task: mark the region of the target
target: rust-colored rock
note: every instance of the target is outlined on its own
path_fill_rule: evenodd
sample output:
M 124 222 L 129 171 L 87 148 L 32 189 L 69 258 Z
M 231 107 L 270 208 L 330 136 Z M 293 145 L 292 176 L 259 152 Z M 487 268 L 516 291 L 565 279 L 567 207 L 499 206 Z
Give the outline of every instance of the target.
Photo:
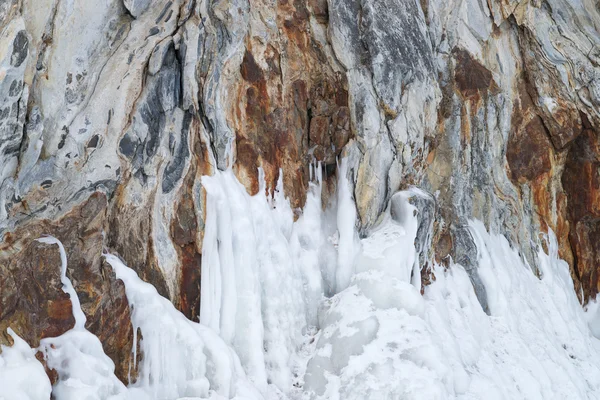
M 491 72 L 478 61 L 474 59 L 472 55 L 464 49 L 457 48 L 452 52 L 456 58 L 456 65 L 454 77 L 457 89 L 467 98 L 474 97 L 490 89 L 497 88 Z
M 598 265 L 600 265 L 600 142 L 597 132 L 587 128 L 574 142 L 569 152 L 562 178 L 562 183 L 568 198 L 568 215 L 571 226 L 569 237 L 574 254 L 574 270 L 583 287 L 586 300 L 595 296 L 600 289 L 600 283 L 598 275 Z
M 534 116 L 525 126 L 524 128 L 512 133 L 508 143 L 506 156 L 511 170 L 511 176 L 513 180 L 521 182 L 532 181 L 551 170 L 552 145 L 547 135 L 546 130 L 541 120 L 538 116 Z
M 122 282 L 117 280 L 110 266 L 102 261 L 102 223 L 106 214 L 107 200 L 102 193 L 94 193 L 84 202 L 56 221 L 41 220 L 22 225 L 14 231 L 6 235 L 0 246 L 0 324 L 0 331 L 4 334 L 9 326 L 33 347 L 38 346 L 40 339 L 60 335 L 75 326 L 68 295 L 63 292 L 60 277 L 61 260 L 56 246 L 50 246 L 34 241 L 43 235 L 56 236 L 63 244 L 67 253 L 68 265 L 68 274 L 78 294 L 82 308 L 87 318 L 86 328 L 101 340 L 105 353 L 115 361 L 117 376 L 124 381 L 127 377 L 129 356 L 132 340 L 132 331 L 128 304 Z M 0 342 L 8 343 L 6 336 L 0 336 Z
M 279 177 L 279 170 L 283 169 L 283 183 L 285 192 L 295 209 L 304 205 L 309 176 L 307 165 L 312 160 L 322 161 L 325 165 L 335 165 L 336 157 L 351 137 L 347 84 L 345 76 L 333 70 L 320 43 L 313 38 L 309 21 L 312 12 L 320 23 L 326 23 L 327 3 L 319 0 L 308 2 L 296 0 L 277 3 L 277 10 L 269 10 L 269 17 L 277 22 L 277 29 L 267 29 L 268 44 L 251 30 L 246 39 L 246 48 L 240 68 L 240 80 L 236 84 L 239 101 L 233 103 L 231 112 L 236 134 L 235 143 L 236 152 L 235 173 L 251 194 L 258 192 L 258 167 L 264 170 L 267 187 L 273 190 Z
M 312 9 L 312 13 L 319 22 L 323 23 L 327 22 L 328 18 L 328 7 L 327 0 L 308 0 L 309 7 Z
M 575 271 L 580 282 L 584 290 L 584 301 L 586 302 L 590 299 L 594 298 L 600 290 L 600 278 L 597 266 L 600 265 L 600 219 L 587 219 L 576 222 L 570 236 L 575 256 Z
M 539 42 L 528 29 L 523 29 L 523 37 L 521 41 L 523 48 L 522 54 L 525 65 L 524 70 L 528 84 L 527 89 L 538 107 L 539 114 L 548 130 L 554 147 L 558 150 L 563 150 L 582 133 L 582 121 L 577 106 L 572 97 L 564 88 L 559 71 L 546 63 Z
M 181 199 L 176 210 L 175 218 L 171 226 L 171 235 L 174 243 L 177 247 L 181 269 L 179 280 L 179 295 L 174 301 L 175 306 L 190 320 L 198 320 L 200 304 L 201 255 L 198 251 L 199 246 L 197 246 L 196 241 L 198 237 L 198 226 L 195 207 L 194 206 L 192 192 L 195 173 L 195 168 L 193 168 L 185 179 L 184 190 L 185 194 L 181 196 Z

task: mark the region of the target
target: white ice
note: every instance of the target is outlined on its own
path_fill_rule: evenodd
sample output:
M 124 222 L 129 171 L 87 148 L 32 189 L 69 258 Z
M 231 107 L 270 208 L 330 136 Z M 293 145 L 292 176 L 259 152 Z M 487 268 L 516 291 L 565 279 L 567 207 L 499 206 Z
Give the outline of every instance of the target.
M 436 267 L 434 271 L 436 279 L 421 296 L 415 287 L 377 267 L 355 275 L 351 286 L 328 301 L 321 318 L 322 322 L 315 355 L 309 363 L 305 389 L 311 398 L 334 399 L 393 398 L 412 399 L 591 399 L 600 397 L 600 342 L 592 336 L 583 311 L 574 292 L 567 264 L 558 258 L 556 240 L 551 233 L 548 240 L 549 254 L 539 251 L 538 256 L 542 279 L 536 277 L 502 235 L 489 235 L 481 223 L 474 222 L 469 226 L 479 249 L 479 273 L 486 288 L 491 316 L 486 315 L 479 304 L 465 269 L 456 264 L 447 269 Z
M 13 347 L 1 346 L 0 363 L 0 400 L 49 400 L 51 393 L 51 385 L 49 380 L 42 365 L 35 357 L 35 351 L 12 330 L 9 327 L 8 334 L 13 338 Z
M 260 395 L 246 379 L 238 357 L 230 347 L 210 328 L 189 320 L 174 307 L 171 302 L 159 295 L 153 286 L 141 280 L 135 272 L 123 264 L 116 256 L 106 254 L 106 259 L 113 268 L 117 277 L 124 282 L 129 303 L 131 307 L 134 332 L 140 331 L 142 336 L 140 346 L 142 353 L 138 380 L 129 387 L 145 393 L 151 399 L 167 399 L 190 398 L 259 399 Z
M 131 366 L 139 374 L 127 387 L 114 376 L 114 364 L 103 352 L 100 341 L 85 329 L 85 318 L 67 273 L 65 252 L 60 243 L 49 238 L 43 241 L 60 245 L 63 288 L 72 298 L 76 327 L 60 337 L 43 339 L 41 347 L 49 367 L 56 369 L 60 378 L 52 390 L 56 400 L 110 399 L 114 400 L 249 399 L 600 399 L 600 306 L 593 300 L 583 309 L 575 295 L 567 264 L 558 258 L 556 239 L 551 231 L 547 238 L 548 255 L 539 247 L 536 264 L 540 279 L 502 235 L 489 234 L 481 222 L 471 221 L 469 229 L 478 248 L 477 272 L 486 290 L 490 316 L 482 310 L 466 272 L 461 265 L 434 266 L 435 280 L 420 293 L 419 258 L 414 245 L 420 216 L 409 200 L 415 191 L 398 192 L 377 225 L 360 240 L 356 228 L 356 211 L 342 162 L 337 195 L 324 211 L 321 205 L 321 166 L 311 166 L 312 181 L 304 210 L 296 221 L 283 192 L 281 177 L 272 197 L 263 182 L 257 195 L 249 196 L 230 170 L 203 179 L 208 201 L 202 260 L 201 323 L 191 322 L 115 256 L 105 255 L 124 285 L 131 309 L 132 324 L 142 353 L 139 365 L 135 365 L 137 346 L 132 347 Z M 49 383 L 31 348 L 14 335 L 15 346 L 3 349 L 0 364 L 0 395 L 9 400 L 48 398 Z M 33 378 L 42 383 L 31 393 Z
M 201 323 L 211 328 L 236 350 L 251 381 L 264 393 L 291 389 L 299 365 L 294 356 L 302 344 L 309 324 L 316 324 L 316 309 L 321 299 L 323 283 L 320 268 L 320 253 L 325 241 L 321 234 L 320 183 L 312 184 L 308 197 L 305 215 L 294 224 L 292 208 L 283 196 L 281 177 L 273 198 L 266 198 L 264 182 L 257 196 L 249 196 L 230 170 L 202 179 L 207 192 L 207 215 L 202 258 Z
M 71 281 L 67 276 L 67 261 L 66 252 L 62 244 L 58 239 L 49 236 L 38 239 L 39 242 L 57 245 L 60 253 L 61 263 L 61 281 L 63 285 L 63 291 L 69 295 L 72 306 L 72 312 L 75 318 L 75 323 L 73 328 L 62 335 L 54 338 L 45 338 L 41 340 L 39 350 L 43 353 L 47 366 L 57 372 L 59 379 L 52 389 L 53 396 L 58 400 L 115 400 L 134 399 L 145 400 L 145 397 L 129 397 L 128 391 L 124 384 L 114 375 L 114 363 L 104 352 L 100 340 L 85 328 L 86 318 L 81 308 L 77 294 Z

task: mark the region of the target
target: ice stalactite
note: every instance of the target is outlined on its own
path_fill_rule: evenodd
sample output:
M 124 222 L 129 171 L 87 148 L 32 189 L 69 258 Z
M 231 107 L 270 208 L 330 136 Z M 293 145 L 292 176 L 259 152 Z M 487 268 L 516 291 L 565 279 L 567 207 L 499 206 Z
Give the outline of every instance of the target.
M 236 179 L 231 170 L 202 179 L 207 192 L 207 220 L 203 247 L 202 272 L 201 322 L 219 332 L 222 338 L 236 350 L 251 380 L 263 391 L 271 383 L 281 389 L 291 388 L 293 376 L 293 355 L 302 342 L 302 334 L 307 328 L 307 319 L 317 320 L 314 312 L 322 292 L 321 272 L 318 257 L 320 238 L 306 235 L 307 225 L 316 221 L 318 230 L 310 233 L 319 235 L 320 189 L 315 185 L 309 194 L 305 217 L 294 225 L 292 209 L 284 197 L 281 179 L 272 199 L 266 199 L 263 183 L 257 196 L 249 196 L 244 188 Z M 314 221 L 307 220 L 309 214 L 317 216 Z
M 473 260 L 486 292 L 489 315 L 483 310 L 466 270 L 456 262 L 447 267 L 433 265 L 433 282 L 421 291 L 420 280 L 421 256 L 427 253 L 431 209 L 432 198 L 415 187 L 395 194 L 376 225 L 359 238 L 355 228 L 356 216 L 351 192 L 340 172 L 337 198 L 324 210 L 321 204 L 322 177 L 320 166 L 313 166 L 306 206 L 297 221 L 284 194 L 281 176 L 273 195 L 268 195 L 263 181 L 258 194 L 251 197 L 230 170 L 203 179 L 208 203 L 203 252 L 201 324 L 189 320 L 115 255 L 104 255 L 125 287 L 135 336 L 131 362 L 138 361 L 138 345 L 141 352 L 137 378 L 127 387 L 114 376 L 114 363 L 104 354 L 100 340 L 85 329 L 85 319 L 73 286 L 67 275 L 67 258 L 61 243 L 53 238 L 43 238 L 41 242 L 60 246 L 62 287 L 71 297 L 76 327 L 59 337 L 42 339 L 40 347 L 48 367 L 57 370 L 58 379 L 51 391 L 56 400 L 102 400 L 249 399 L 285 399 L 341 400 L 391 398 L 422 399 L 542 399 L 557 398 L 590 399 L 600 393 L 600 342 L 596 337 L 599 318 L 597 302 L 590 303 L 585 313 L 576 297 L 567 264 L 558 258 L 556 237 L 549 231 L 546 240 L 547 253 L 536 247 L 538 276 L 504 236 L 488 233 L 481 222 L 471 221 L 467 227 L 477 249 Z M 0 356 L 0 398 L 40 400 L 49 395 L 50 384 L 32 349 L 10 331 L 15 343 Z M 33 377 L 39 378 L 42 386 L 28 387 Z
M 267 196 L 264 183 L 256 196 L 249 196 L 230 170 L 203 179 L 208 201 L 204 244 L 201 322 L 217 331 L 236 351 L 250 379 L 262 390 L 271 383 L 284 393 L 290 390 L 292 382 L 302 382 L 306 361 L 297 355 L 305 343 L 306 335 L 319 327 L 319 309 L 325 298 L 347 289 L 356 273 L 377 269 L 409 285 L 416 266 L 418 272 L 418 259 L 414 244 L 419 224 L 417 209 L 408 200 L 416 194 L 408 191 L 395 195 L 380 224 L 364 239 L 359 239 L 355 224 L 357 215 L 344 161 L 339 168 L 337 197 L 324 211 L 321 204 L 322 169 L 320 165 L 311 166 L 312 179 L 304 211 L 295 223 L 289 203 L 284 197 L 281 178 L 272 198 Z
M 140 347 L 142 354 L 137 382 L 131 384 L 129 390 L 136 389 L 144 393 L 151 399 L 177 399 L 185 397 L 202 398 L 236 398 L 257 399 L 261 398 L 260 394 L 247 380 L 237 355 L 215 331 L 203 325 L 189 320 L 175 308 L 169 300 L 161 297 L 153 286 L 141 280 L 134 271 L 124 265 L 120 259 L 113 255 L 105 255 L 107 261 L 113 268 L 118 278 L 124 282 L 127 296 L 131 309 L 131 318 L 134 332 L 141 331 Z
M 354 272 L 356 255 L 358 254 L 358 246 L 355 229 L 357 214 L 349 183 L 347 177 L 347 164 L 343 159 L 340 163 L 340 169 L 338 181 L 337 204 L 337 223 L 339 239 L 338 246 L 338 252 L 335 289 L 337 293 L 348 287 L 351 278 Z

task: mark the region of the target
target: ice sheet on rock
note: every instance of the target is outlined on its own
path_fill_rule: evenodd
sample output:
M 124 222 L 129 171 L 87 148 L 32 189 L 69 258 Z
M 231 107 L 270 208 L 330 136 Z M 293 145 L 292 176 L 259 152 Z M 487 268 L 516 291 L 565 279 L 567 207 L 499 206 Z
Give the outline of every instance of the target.
M 412 194 L 408 191 L 402 191 L 393 195 L 388 210 L 384 213 L 383 220 L 376 228 L 371 231 L 367 237 L 361 240 L 362 252 L 358 255 L 356 271 L 361 272 L 376 269 L 384 272 L 404 282 L 410 283 L 415 267 L 418 263 L 415 245 L 415 240 L 418 228 L 418 215 L 416 207 L 408 202 Z
M 46 244 L 56 244 L 59 249 L 61 261 L 61 282 L 63 285 L 63 291 L 69 295 L 72 306 L 72 311 L 75 321 L 74 329 L 84 329 L 86 318 L 81 308 L 77 294 L 70 280 L 67 276 L 67 259 L 65 250 L 61 242 L 53 236 L 47 236 L 37 239 L 37 241 Z
M 84 328 L 85 317 L 80 307 L 78 298 L 71 282 L 66 275 L 67 267 L 66 253 L 61 243 L 56 238 L 48 237 L 40 239 L 43 243 L 57 244 L 61 253 L 63 290 L 70 295 L 76 322 L 74 328 L 59 337 L 41 339 L 40 347 L 49 368 L 56 370 L 58 379 L 51 392 L 56 400 L 173 400 L 181 398 L 242 399 L 262 399 L 261 395 L 246 379 L 237 355 L 216 333 L 202 325 L 188 320 L 166 299 L 160 296 L 153 286 L 140 280 L 136 273 L 127 267 L 115 256 L 106 255 L 106 259 L 114 269 L 117 277 L 125 283 L 127 297 L 131 307 L 132 324 L 134 329 L 134 343 L 137 344 L 137 333 L 141 332 L 140 346 L 143 353 L 138 368 L 138 380 L 128 388 L 114 375 L 114 363 L 104 352 L 100 340 Z M 132 360 L 137 360 L 134 347 Z
M 291 388 L 296 367 L 294 359 L 296 351 L 302 344 L 307 325 L 316 321 L 315 311 L 322 296 L 321 249 L 325 241 L 321 234 L 320 182 L 311 186 L 303 216 L 294 225 L 291 207 L 283 195 L 281 178 L 273 198 L 267 198 L 263 181 L 257 195 L 249 196 L 230 170 L 203 178 L 203 184 L 207 192 L 207 219 L 203 247 L 201 305 L 201 323 L 219 332 L 220 336 L 235 349 L 251 381 L 265 393 L 270 382 L 285 391 Z
M 0 363 L 0 400 L 49 400 L 51 393 L 51 385 L 49 380 L 41 363 L 36 359 L 34 350 L 9 327 L 8 333 L 12 338 L 14 342 L 12 346 L 1 346 Z
M 115 367 L 113 362 L 104 352 L 101 343 L 97 337 L 85 329 L 86 318 L 81 308 L 77 294 L 71 281 L 67 276 L 67 259 L 65 250 L 62 244 L 58 239 L 48 236 L 37 240 L 46 244 L 56 244 L 59 249 L 61 260 L 61 281 L 63 285 L 63 291 L 69 295 L 75 320 L 75 327 L 58 337 L 41 339 L 39 349 L 43 353 L 48 367 L 55 370 L 58 374 L 58 380 L 52 389 L 52 394 L 56 400 L 145 400 L 149 397 L 135 391 L 130 392 L 125 386 L 114 374 Z
M 315 399 L 403 398 L 408 399 L 592 399 L 600 395 L 600 342 L 591 335 L 588 323 L 594 318 L 585 314 L 576 297 L 566 263 L 558 258 L 556 239 L 551 232 L 548 238 L 549 254 L 538 251 L 538 266 L 543 275 L 539 280 L 503 236 L 488 234 L 481 222 L 471 222 L 470 228 L 478 247 L 479 266 L 489 298 L 490 316 L 484 313 L 475 295 L 467 273 L 460 265 L 434 269 L 436 279 L 421 296 L 416 287 L 390 274 L 389 269 L 375 264 L 376 258 L 370 259 L 372 268 L 356 274 L 349 287 L 326 302 L 320 315 L 321 327 L 315 352 L 308 364 L 304 388 L 309 397 Z M 385 264 L 385 257 L 378 260 Z
M 143 354 L 141 362 L 138 367 L 139 375 L 137 380 L 130 388 L 138 389 L 146 393 L 150 399 L 209 398 L 213 399 L 262 399 L 260 393 L 247 381 L 239 360 L 233 350 L 211 329 L 189 320 L 174 307 L 170 301 L 160 296 L 153 286 L 141 280 L 134 271 L 125 266 L 116 256 L 106 254 L 106 260 L 113 268 L 118 278 L 124 282 L 127 296 L 131 309 L 131 315 L 134 332 L 140 331 L 142 336 L 140 347 Z

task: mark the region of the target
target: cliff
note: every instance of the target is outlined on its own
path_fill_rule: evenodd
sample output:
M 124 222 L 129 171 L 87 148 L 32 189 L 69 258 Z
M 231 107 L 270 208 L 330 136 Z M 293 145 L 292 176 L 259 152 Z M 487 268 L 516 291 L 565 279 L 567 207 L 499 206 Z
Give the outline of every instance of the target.
M 69 261 L 68 273 L 80 298 L 89 331 L 98 336 L 120 379 L 127 379 L 133 332 L 125 289 L 101 255 L 103 250 L 116 254 L 190 319 L 199 320 L 202 248 L 206 222 L 207 194 L 200 177 L 231 169 L 250 195 L 264 188 L 272 194 L 280 180 L 297 218 L 305 205 L 313 164 L 323 173 L 322 205 L 334 200 L 340 173 L 345 172 L 356 207 L 358 233 L 365 235 L 378 224 L 394 192 L 416 186 L 434 197 L 423 196 L 418 208 L 425 219 L 416 243 L 421 259 L 421 281 L 427 286 L 433 262 L 449 266 L 451 260 L 465 266 L 484 311 L 487 307 L 486 292 L 477 273 L 477 248 L 467 221 L 480 219 L 491 233 L 503 235 L 529 265 L 536 266 L 541 242 L 537 232 L 555 231 L 560 257 L 568 262 L 581 303 L 595 297 L 600 287 L 600 5 L 594 0 L 213 0 L 6 0 L 0 6 L 0 319 L 1 343 L 11 343 L 5 328 L 12 327 L 30 346 L 37 346 L 42 338 L 61 335 L 75 324 L 68 295 L 62 292 L 57 251 L 33 240 L 51 234 L 64 244 Z

